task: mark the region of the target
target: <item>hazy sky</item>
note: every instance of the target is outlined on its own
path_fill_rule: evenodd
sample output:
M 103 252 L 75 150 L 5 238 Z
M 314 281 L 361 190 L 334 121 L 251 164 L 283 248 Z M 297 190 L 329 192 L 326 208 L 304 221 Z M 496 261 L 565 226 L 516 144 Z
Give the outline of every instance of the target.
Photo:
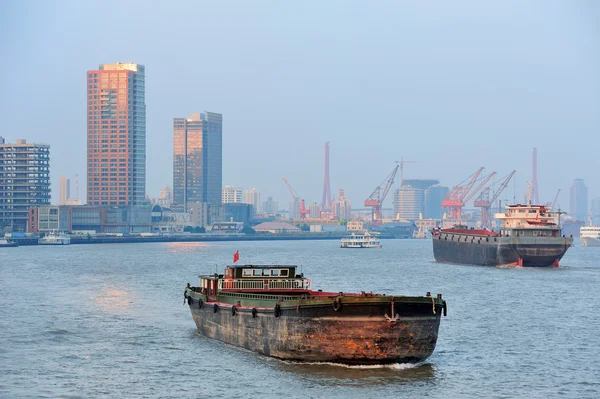
M 531 176 L 531 149 L 538 147 L 540 200 L 550 202 L 561 187 L 560 206 L 568 209 L 570 183 L 578 176 L 586 180 L 592 198 L 600 195 L 600 1 L 438 1 L 391 2 L 343 1 L 254 1 L 224 2 L 179 1 L 154 3 L 146 1 L 0 1 L 0 46 L 2 58 L 0 78 L 0 134 L 11 141 L 21 138 L 50 144 L 53 202 L 58 200 L 59 176 L 80 177 L 80 198 L 85 198 L 86 130 L 86 71 L 114 61 L 142 63 L 146 68 L 148 194 L 157 196 L 162 185 L 172 185 L 172 118 L 206 110 L 223 114 L 223 183 L 254 188 L 286 205 L 290 197 L 280 177 L 286 177 L 306 202 L 321 201 L 323 181 L 323 144 L 331 141 L 331 191 L 343 188 L 355 207 L 361 207 L 364 200 L 401 159 L 419 161 L 405 165 L 406 178 L 437 178 L 452 187 L 481 166 L 502 176 L 516 168 L 517 180 L 502 197 L 521 199 Z

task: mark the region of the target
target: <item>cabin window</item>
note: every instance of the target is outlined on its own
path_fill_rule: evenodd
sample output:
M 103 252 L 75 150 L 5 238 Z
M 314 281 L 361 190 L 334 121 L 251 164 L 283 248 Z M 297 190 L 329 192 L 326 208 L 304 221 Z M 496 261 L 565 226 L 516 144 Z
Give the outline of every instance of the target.
M 252 270 L 248 269 L 243 269 L 243 276 L 247 277 L 252 275 Z
M 262 270 L 258 269 L 254 270 L 253 271 L 253 276 L 262 276 Z
M 282 270 L 280 270 L 280 276 L 283 277 L 287 277 L 288 275 L 288 270 L 286 269 Z
M 268 269 L 263 269 L 262 274 L 264 276 L 270 276 L 270 270 Z
M 271 270 L 271 276 L 279 276 L 279 274 L 280 270 L 278 269 L 273 269 L 275 270 Z
M 536 210 L 534 209 L 532 209 L 527 212 L 531 213 L 536 213 Z
M 231 269 L 226 269 L 225 274 L 227 276 L 231 276 Z

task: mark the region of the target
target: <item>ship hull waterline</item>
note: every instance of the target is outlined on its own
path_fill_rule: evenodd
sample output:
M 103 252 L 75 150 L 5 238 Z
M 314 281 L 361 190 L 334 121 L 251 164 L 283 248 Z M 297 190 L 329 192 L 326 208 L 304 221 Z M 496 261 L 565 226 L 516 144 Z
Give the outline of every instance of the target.
M 445 306 L 443 301 L 431 298 L 432 302 L 418 305 L 416 310 L 414 303 L 406 312 L 399 302 L 396 307 L 399 311 L 394 318 L 390 318 L 392 304 L 380 302 L 368 303 L 345 303 L 337 311 L 330 304 L 270 307 L 251 307 L 219 302 L 204 301 L 201 295 L 189 292 L 192 302 L 189 307 L 198 331 L 201 335 L 268 356 L 290 361 L 309 362 L 325 362 L 362 365 L 419 362 L 429 357 L 435 349 L 441 316 Z

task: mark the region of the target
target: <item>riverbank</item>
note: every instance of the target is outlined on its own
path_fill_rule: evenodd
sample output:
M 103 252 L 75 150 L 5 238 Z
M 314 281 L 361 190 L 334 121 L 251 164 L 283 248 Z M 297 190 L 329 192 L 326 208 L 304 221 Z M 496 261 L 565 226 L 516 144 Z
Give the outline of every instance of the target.
M 71 236 L 71 244 L 98 244 L 131 243 L 178 242 L 203 242 L 226 241 L 270 241 L 293 240 L 339 240 L 348 234 L 328 233 L 308 233 L 286 234 L 214 234 L 209 233 L 205 234 L 186 234 L 155 236 L 82 236 L 84 237 Z M 38 245 L 38 238 L 25 237 L 10 239 L 16 242 L 21 246 L 25 246 Z M 386 234 L 380 234 L 378 237 L 382 239 L 386 239 L 401 238 Z

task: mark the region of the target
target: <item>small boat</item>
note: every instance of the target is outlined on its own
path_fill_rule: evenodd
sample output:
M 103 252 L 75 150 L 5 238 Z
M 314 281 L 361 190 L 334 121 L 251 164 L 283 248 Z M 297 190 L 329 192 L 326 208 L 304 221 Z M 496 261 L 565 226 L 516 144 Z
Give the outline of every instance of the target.
M 232 265 L 225 268 L 224 274 L 205 275 L 200 277 L 200 285 L 195 287 L 188 284 L 184 291 L 184 303 L 187 302 L 198 331 L 202 335 L 262 354 L 291 361 L 328 362 L 347 364 L 380 364 L 418 362 L 427 358 L 433 353 L 437 340 L 441 316 L 446 314 L 447 308 L 441 294 L 432 297 L 429 292 L 424 296 L 387 295 L 362 292 L 356 293 L 313 291 L 311 281 L 297 272 L 297 267 L 290 265 Z
M 18 243 L 14 241 L 9 241 L 5 239 L 0 239 L 0 248 L 3 247 L 18 247 Z
M 376 236 L 372 236 L 368 231 L 363 234 L 356 234 L 354 233 L 341 239 L 341 248 L 380 248 L 381 246 L 379 238 Z
M 52 231 L 43 237 L 38 240 L 38 245 L 70 245 L 70 237 L 63 233 Z

